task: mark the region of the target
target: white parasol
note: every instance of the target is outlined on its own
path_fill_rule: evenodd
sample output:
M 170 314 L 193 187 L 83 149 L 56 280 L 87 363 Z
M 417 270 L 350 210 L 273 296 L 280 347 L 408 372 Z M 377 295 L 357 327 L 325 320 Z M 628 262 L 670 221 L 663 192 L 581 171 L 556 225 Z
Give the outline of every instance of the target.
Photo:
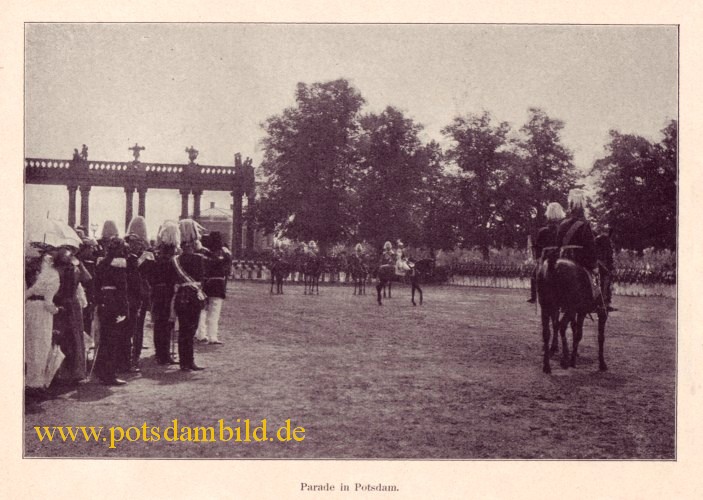
M 29 242 L 37 242 L 42 243 L 56 247 L 65 246 L 71 246 L 77 248 L 81 245 L 82 241 L 74 229 L 64 222 L 46 217 L 35 225 L 28 228 L 27 234 Z

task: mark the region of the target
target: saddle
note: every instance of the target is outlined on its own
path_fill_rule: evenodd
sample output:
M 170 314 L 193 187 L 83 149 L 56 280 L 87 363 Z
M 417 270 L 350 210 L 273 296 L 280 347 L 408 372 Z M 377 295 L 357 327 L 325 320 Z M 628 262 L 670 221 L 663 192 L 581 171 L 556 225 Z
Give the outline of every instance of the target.
M 543 248 L 540 257 L 540 262 L 550 259 L 559 257 L 559 247 L 555 246 L 548 246 Z
M 572 245 L 561 247 L 560 257 L 569 260 L 578 266 L 584 273 L 587 278 L 590 285 L 592 298 L 595 303 L 598 304 L 602 301 L 601 297 L 602 293 L 600 282 L 600 277 L 598 272 L 594 273 L 585 267 L 579 264 L 570 252 L 583 247 Z

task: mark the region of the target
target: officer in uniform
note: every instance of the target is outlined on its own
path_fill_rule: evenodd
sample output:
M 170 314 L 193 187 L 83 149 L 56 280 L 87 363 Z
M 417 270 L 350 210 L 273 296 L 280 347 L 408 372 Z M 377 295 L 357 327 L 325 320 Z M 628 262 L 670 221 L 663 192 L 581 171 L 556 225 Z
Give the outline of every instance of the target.
M 600 228 L 599 234 L 595 239 L 596 253 L 597 255 L 601 280 L 601 289 L 604 302 L 609 313 L 618 309 L 611 307 L 612 295 L 612 286 L 614 275 L 614 264 L 612 240 L 612 228 L 608 224 L 603 224 Z
M 534 257 L 538 262 L 531 279 L 531 295 L 528 302 L 533 303 L 536 301 L 536 286 L 535 288 L 537 270 L 542 263 L 543 253 L 544 249 L 554 248 L 556 251 L 557 245 L 557 238 L 558 228 L 561 222 L 565 217 L 565 213 L 561 205 L 557 202 L 553 202 L 548 205 L 545 215 L 547 219 L 547 225 L 541 228 L 538 232 L 534 247 Z
M 591 286 L 594 300 L 599 297 L 600 291 L 597 281 L 597 262 L 594 236 L 590 224 L 585 216 L 585 193 L 580 189 L 572 189 L 568 194 L 569 213 L 559 226 L 557 233 L 557 243 L 561 250 L 561 255 L 574 261 L 586 270 Z

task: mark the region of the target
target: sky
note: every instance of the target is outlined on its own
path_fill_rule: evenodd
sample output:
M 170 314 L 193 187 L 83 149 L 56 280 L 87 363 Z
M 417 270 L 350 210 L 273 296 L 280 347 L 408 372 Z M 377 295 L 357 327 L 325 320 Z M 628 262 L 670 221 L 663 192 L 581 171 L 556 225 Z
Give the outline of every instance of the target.
M 377 112 L 391 104 L 424 126 L 421 138 L 447 144 L 440 132 L 456 115 L 489 111 L 497 121 L 508 121 L 516 130 L 527 120 L 528 108 L 538 107 L 564 122 L 563 142 L 573 153 L 576 166 L 586 172 L 603 153 L 610 129 L 658 140 L 667 120 L 678 118 L 678 32 L 671 26 L 448 25 L 252 24 L 28 24 L 25 30 L 25 156 L 70 160 L 73 149 L 87 143 L 91 160 L 131 161 L 132 153 L 126 149 L 137 142 L 145 147 L 140 159 L 146 162 L 187 163 L 185 148 L 192 145 L 199 150 L 198 164 L 232 165 L 235 152 L 252 158 L 256 167 L 261 160 L 262 122 L 293 104 L 296 84 L 347 78 L 366 99 L 365 112 Z M 47 215 L 66 220 L 68 195 L 65 187 L 26 186 L 25 218 L 29 226 Z M 112 218 L 124 229 L 124 193 L 117 188 L 93 188 L 90 199 L 91 222 L 100 224 Z M 146 218 L 152 235 L 163 220 L 176 218 L 180 212 L 180 194 L 161 190 L 148 193 Z M 232 198 L 225 193 L 204 192 L 201 206 L 229 207 Z

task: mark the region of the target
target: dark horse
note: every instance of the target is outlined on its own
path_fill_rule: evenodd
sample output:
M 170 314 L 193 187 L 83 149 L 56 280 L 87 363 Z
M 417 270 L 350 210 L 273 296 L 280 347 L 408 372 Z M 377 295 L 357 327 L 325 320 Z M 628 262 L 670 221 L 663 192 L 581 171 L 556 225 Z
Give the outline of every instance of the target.
M 419 291 L 419 301 L 421 306 L 423 302 L 423 292 L 419 285 L 420 280 L 425 277 L 432 275 L 434 268 L 435 261 L 432 259 L 423 259 L 414 263 L 412 268 L 406 275 L 410 281 L 412 289 L 411 301 L 414 306 L 416 305 L 415 298 L 415 291 Z M 386 284 L 390 285 L 391 281 L 399 279 L 396 275 L 394 265 L 383 264 L 378 267 L 377 272 L 378 282 L 376 286 L 378 304 L 382 306 L 381 291 Z
M 349 261 L 348 272 L 351 276 L 354 283 L 354 295 L 361 295 L 365 295 L 365 285 L 369 272 L 368 267 L 363 258 L 356 255 L 353 255 Z
M 304 294 L 308 294 L 313 295 L 313 289 L 318 296 L 319 294 L 319 282 L 320 276 L 323 270 L 323 261 L 321 257 L 313 253 L 311 253 L 305 256 L 303 267 L 304 281 Z
M 271 273 L 271 288 L 270 293 L 273 294 L 274 281 L 276 284 L 276 294 L 283 294 L 283 282 L 290 272 L 290 265 L 284 258 L 274 258 L 269 266 Z
M 544 260 L 537 273 L 537 293 L 541 311 L 543 346 L 543 373 L 551 373 L 549 339 L 550 341 L 550 322 L 558 329 L 562 345 L 561 367 L 565 369 L 570 366 L 575 367 L 579 342 L 583 335 L 583 326 L 586 315 L 596 311 L 598 320 L 599 370 L 603 371 L 607 370 L 604 355 L 605 326 L 607 318 L 607 312 L 601 297 L 594 301 L 590 280 L 585 269 L 571 260 L 562 258 L 557 259 L 555 254 Z M 572 327 L 573 339 L 573 347 L 570 356 L 566 336 L 566 330 L 570 323 Z M 556 351 L 556 342 L 551 346 Z

